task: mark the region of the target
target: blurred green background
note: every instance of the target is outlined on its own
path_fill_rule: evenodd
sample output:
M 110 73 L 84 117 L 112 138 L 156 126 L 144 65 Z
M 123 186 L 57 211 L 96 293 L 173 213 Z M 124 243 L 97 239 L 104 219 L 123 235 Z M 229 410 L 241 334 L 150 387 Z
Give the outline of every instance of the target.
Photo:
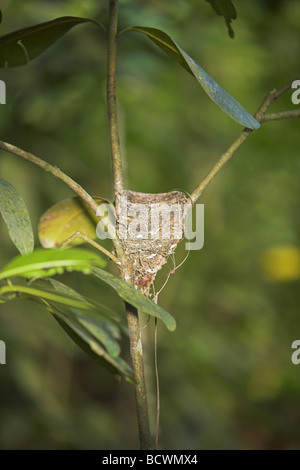
M 160 323 L 158 352 L 161 393 L 161 447 L 171 449 L 286 449 L 300 448 L 300 367 L 291 363 L 291 343 L 300 337 L 299 302 L 299 253 L 300 239 L 299 206 L 300 142 L 299 119 L 267 123 L 252 135 L 208 188 L 199 202 L 205 203 L 205 245 L 201 251 L 194 251 L 171 279 L 160 297 L 160 304 L 175 316 L 179 327 L 171 334 Z M 118 449 L 137 448 L 138 440 L 133 387 L 123 380 L 118 383 L 76 347 L 47 312 L 33 302 L 16 301 L 0 306 L 0 338 L 7 343 L 7 364 L 0 367 L 0 449 Z M 118 59 L 118 94 L 122 143 L 129 189 L 147 192 L 163 192 L 178 188 L 191 192 L 242 129 L 212 103 L 192 77 L 145 38 L 135 32 L 120 37 Z M 15 144 L 58 166 L 83 185 L 92 195 L 113 196 L 105 100 L 105 78 L 106 56 L 104 35 L 92 25 L 80 25 L 28 66 L 0 71 L 0 78 L 7 84 L 7 104 L 0 107 L 1 139 Z M 234 1 L 239 18 L 233 23 L 235 39 L 229 39 L 223 18 L 216 16 L 208 2 L 200 0 L 162 2 L 158 0 L 120 0 L 120 27 L 139 25 L 158 27 L 166 31 L 219 83 L 253 114 L 270 88 L 282 86 L 300 76 L 300 2 L 296 0 Z M 14 156 L 0 152 L 0 175 L 16 186 L 26 202 L 36 234 L 38 220 L 44 211 L 59 200 L 73 196 L 69 189 L 39 169 Z M 84 16 L 107 21 L 107 2 L 70 0 L 1 0 L 3 19 L 0 34 L 65 15 Z M 62 280 L 83 292 L 123 310 L 122 303 L 112 290 L 82 275 L 64 275 Z M 17 253 L 0 221 L 1 267 Z M 148 329 L 148 368 L 149 388 L 153 390 L 153 328 L 151 324 Z M 290 92 L 274 104 L 271 111 L 294 109 Z M 176 254 L 177 265 L 186 255 L 183 242 Z M 158 278 L 157 286 L 163 283 L 171 263 Z M 123 357 L 127 358 L 128 342 L 124 339 Z M 152 406 L 154 391 L 149 393 Z

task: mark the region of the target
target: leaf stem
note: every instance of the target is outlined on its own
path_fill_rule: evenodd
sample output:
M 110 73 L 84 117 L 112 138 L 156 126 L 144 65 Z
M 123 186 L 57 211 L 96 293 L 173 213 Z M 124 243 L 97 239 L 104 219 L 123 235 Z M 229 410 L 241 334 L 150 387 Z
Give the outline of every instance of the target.
M 109 0 L 109 23 L 107 31 L 108 46 L 107 57 L 107 102 L 109 126 L 113 173 L 115 199 L 116 213 L 116 219 L 119 220 L 119 197 L 122 193 L 124 189 L 119 133 L 116 96 L 116 63 L 117 41 L 118 0 Z M 129 331 L 130 351 L 133 372 L 135 383 L 135 392 L 137 416 L 141 449 L 146 450 L 152 448 L 151 442 L 147 394 L 145 379 L 143 349 L 137 308 L 126 302 L 126 312 Z M 121 263 L 121 276 L 128 284 L 133 285 L 133 270 L 131 265 L 131 261 L 125 254 L 117 236 L 114 243 L 118 257 Z
M 62 246 L 67 246 L 75 240 L 77 239 L 81 239 L 87 243 L 88 243 L 104 254 L 117 264 L 121 264 L 120 263 L 117 257 L 113 255 L 110 251 L 107 250 L 88 236 L 85 234 L 79 231 L 77 231 L 62 243 Z

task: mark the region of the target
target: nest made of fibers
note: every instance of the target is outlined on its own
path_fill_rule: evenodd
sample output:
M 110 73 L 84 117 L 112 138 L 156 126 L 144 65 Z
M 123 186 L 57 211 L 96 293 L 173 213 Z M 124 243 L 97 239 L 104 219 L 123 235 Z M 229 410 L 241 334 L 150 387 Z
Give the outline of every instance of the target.
M 160 193 L 156 194 L 135 192 L 126 190 L 122 192 L 122 196 L 126 198 L 126 202 L 127 212 L 122 214 L 122 210 L 120 205 L 120 212 L 118 232 L 123 249 L 132 262 L 136 277 L 136 285 L 142 287 L 146 287 L 153 282 L 157 273 L 167 261 L 167 258 L 174 252 L 177 245 L 183 237 L 184 219 L 184 213 L 185 205 L 191 203 L 183 192 L 179 191 L 173 191 L 166 193 Z M 160 212 L 158 224 L 155 233 L 151 230 L 151 208 L 156 205 L 159 205 Z M 139 228 L 134 236 L 120 236 L 125 224 L 127 229 L 132 222 Z M 174 218 L 174 211 L 178 210 L 176 221 L 179 221 L 182 231 L 181 238 L 178 238 L 178 233 L 175 232 Z M 166 230 L 168 231 L 167 224 L 169 225 L 169 238 L 163 238 Z M 143 204 L 143 209 L 140 213 L 136 204 Z M 136 218 L 130 215 L 138 213 Z

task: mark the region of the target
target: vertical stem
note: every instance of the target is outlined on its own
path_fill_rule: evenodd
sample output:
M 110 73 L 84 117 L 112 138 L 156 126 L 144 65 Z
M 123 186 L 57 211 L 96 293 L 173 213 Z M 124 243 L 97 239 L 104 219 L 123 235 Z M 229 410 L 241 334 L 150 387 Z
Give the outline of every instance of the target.
M 135 383 L 135 392 L 137 415 L 140 440 L 140 446 L 142 450 L 148 450 L 152 449 L 150 430 L 148 407 L 147 395 L 144 370 L 144 363 L 142 342 L 141 335 L 141 331 L 139 327 L 138 312 L 136 308 L 129 304 L 126 304 L 127 321 L 128 323 L 130 339 L 130 351 Z
M 159 431 L 160 419 L 160 386 L 159 382 L 158 365 L 158 361 L 157 340 L 157 333 L 158 331 L 157 318 L 155 318 L 155 342 L 154 346 L 155 356 L 155 367 L 156 387 L 157 398 L 156 409 L 156 425 L 155 446 L 155 450 L 157 450 L 158 446 Z
M 107 65 L 107 100 L 109 127 L 112 159 L 116 213 L 116 217 L 119 218 L 119 197 L 122 193 L 124 189 L 118 123 L 116 96 L 116 62 L 117 40 L 117 28 L 118 0 L 109 0 L 108 50 Z M 141 449 L 148 450 L 152 448 L 151 441 L 149 419 L 147 396 L 144 371 L 144 363 L 142 343 L 137 309 L 131 305 L 126 303 L 126 310 L 130 342 L 130 352 L 135 383 L 135 392 L 137 416 L 139 431 Z M 121 262 L 121 273 L 123 278 L 128 284 L 133 284 L 133 275 L 130 261 L 126 256 L 117 238 L 114 243 L 118 256 Z
M 117 40 L 117 26 L 118 4 L 118 0 L 109 0 L 109 15 L 108 38 L 107 74 L 107 95 L 108 113 L 110 137 L 113 169 L 114 186 L 116 205 L 118 201 L 118 196 L 123 192 L 123 181 L 121 157 L 120 142 L 119 138 L 118 125 L 116 94 L 116 62 Z

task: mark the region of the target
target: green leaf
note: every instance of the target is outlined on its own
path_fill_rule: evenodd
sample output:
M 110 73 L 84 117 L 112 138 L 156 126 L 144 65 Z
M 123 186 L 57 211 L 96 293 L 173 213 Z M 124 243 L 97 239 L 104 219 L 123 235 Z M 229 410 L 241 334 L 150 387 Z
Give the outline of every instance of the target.
M 86 203 L 79 197 L 74 197 L 59 202 L 46 211 L 42 216 L 39 222 L 38 230 L 38 234 L 41 245 L 45 248 L 52 248 L 60 246 L 71 236 L 78 231 L 79 231 L 92 239 L 97 239 L 96 228 L 99 219 Z M 70 243 L 70 246 L 81 244 L 85 242 L 81 239 L 77 239 Z M 102 202 L 109 202 L 108 200 L 98 197 L 94 197 L 95 201 L 99 204 Z
M 228 29 L 228 33 L 231 38 L 235 37 L 234 36 L 234 32 L 231 26 L 231 21 L 236 19 L 237 15 L 236 10 L 231 0 L 205 0 L 210 3 L 215 12 L 219 15 L 224 17 L 226 25 Z
M 23 200 L 13 185 L 0 177 L 0 211 L 7 226 L 9 233 L 11 239 L 21 254 L 25 255 L 33 252 L 34 246 L 34 238 L 29 215 L 27 209 Z
M 74 317 L 82 325 L 105 346 L 109 354 L 113 357 L 117 357 L 120 353 L 120 347 L 118 341 L 120 338 L 120 328 L 111 320 L 103 319 L 102 311 L 102 306 L 100 306 L 98 311 L 87 310 L 81 311 L 73 309 L 70 309 Z M 50 281 L 57 291 L 67 295 L 71 295 L 78 300 L 85 300 L 83 296 L 64 284 L 52 278 Z M 107 309 L 105 309 L 105 314 L 107 313 Z M 115 318 L 115 314 L 113 314 L 113 318 Z
M 107 308 L 104 307 L 104 314 L 102 311 L 102 305 L 95 306 L 82 296 L 67 286 L 57 282 L 56 288 L 49 288 L 44 280 L 44 284 L 36 282 L 33 288 L 31 285 L 16 285 L 10 284 L 0 287 L 0 298 L 5 301 L 12 300 L 16 295 L 29 299 L 41 301 L 44 304 L 49 302 L 61 310 L 67 307 L 66 311 L 70 313 L 72 319 L 74 319 L 88 330 L 98 340 L 105 346 L 109 354 L 113 357 L 119 356 L 120 348 L 118 341 L 120 338 L 120 329 L 121 325 L 116 324 L 115 319 L 116 315 L 115 312 L 111 318 L 107 316 Z M 122 330 L 127 333 L 127 328 Z
M 49 278 L 51 279 L 44 280 L 41 282 L 49 282 L 54 288 L 56 290 L 59 292 L 69 296 L 77 300 L 83 301 L 86 300 L 81 294 L 65 284 L 55 279 Z
M 187 71 L 193 75 L 211 99 L 218 106 L 229 116 L 234 120 L 246 127 L 252 129 L 256 129 L 260 127 L 259 122 L 234 98 L 207 74 L 205 70 L 198 65 L 183 49 L 164 32 L 155 28 L 135 26 L 136 27 L 129 27 L 121 32 L 134 31 L 139 32 L 147 36 L 166 53 L 182 65 Z
M 73 320 L 76 319 L 76 322 L 79 324 L 103 345 L 104 345 L 108 353 L 111 357 L 115 357 L 119 356 L 121 349 L 116 337 L 113 336 L 112 331 L 108 323 L 104 323 L 100 320 L 90 315 L 88 311 L 80 311 L 73 309 L 69 309 L 73 316 Z M 114 329 L 114 334 L 117 334 Z M 120 336 L 118 334 L 118 339 Z
M 53 290 L 41 288 L 37 288 L 24 285 L 15 285 L 11 284 L 0 287 L 0 295 L 2 299 L 9 300 L 17 294 L 29 298 L 36 300 L 37 299 L 41 299 L 54 302 L 76 308 L 88 309 L 93 307 L 86 301 L 75 300 L 71 297 L 65 294 L 59 294 Z
M 106 261 L 101 258 L 98 253 L 94 253 L 90 251 L 72 248 L 74 249 L 55 249 L 51 250 L 37 249 L 31 254 L 22 257 L 18 256 L 16 257 L 6 265 L 0 273 L 0 279 L 13 277 L 14 276 L 20 276 L 28 278 L 43 277 L 49 277 L 57 274 L 61 274 L 65 271 L 69 272 L 74 271 L 80 271 L 86 274 L 90 274 L 92 266 L 99 266 L 103 267 L 106 265 Z
M 176 328 L 176 322 L 174 318 L 167 312 L 162 308 L 153 302 L 148 298 L 119 278 L 112 274 L 102 270 L 98 268 L 92 268 L 92 274 L 93 274 L 116 290 L 119 296 L 128 303 L 132 305 L 146 314 L 156 317 L 162 320 L 170 331 L 174 331 Z
M 101 24 L 96 21 L 90 19 L 74 17 L 61 17 L 56 19 L 10 33 L 4 36 L 0 37 L 0 67 L 14 67 L 24 65 L 39 55 L 47 49 L 63 35 L 76 25 L 88 22 L 96 24 L 98 26 L 103 28 Z
M 73 317 L 71 312 L 68 314 L 62 312 L 58 309 L 52 306 L 51 307 L 52 311 L 50 310 L 58 322 L 75 343 L 85 352 L 116 376 L 118 377 L 120 373 L 126 375 L 124 376 L 132 380 L 132 371 L 130 366 L 120 357 L 112 357 L 92 333 Z
M 99 313 L 103 321 L 104 322 L 110 322 L 112 321 L 119 326 L 125 331 L 127 332 L 126 323 L 124 316 L 117 313 L 105 305 L 101 303 L 95 301 L 82 296 L 82 295 L 70 287 L 54 278 L 50 278 L 46 280 L 39 281 L 37 282 L 49 282 L 53 286 L 55 290 L 68 296 L 76 300 L 88 302 L 91 307 L 96 313 L 92 311 L 89 312 L 89 315 L 93 318 L 99 319 Z M 36 280 L 34 285 L 37 284 Z
M 103 316 L 102 311 L 102 305 L 98 306 L 98 310 L 92 310 L 92 305 L 90 304 L 90 309 L 86 310 L 71 308 L 68 309 L 67 315 L 81 325 L 88 331 L 99 341 L 104 345 L 108 352 L 113 357 L 117 357 L 120 353 L 120 347 L 117 340 L 120 339 L 120 328 L 116 324 L 114 320 L 116 314 L 113 314 L 113 317 L 109 319 L 106 315 L 106 308 Z M 64 284 L 51 278 L 50 282 L 60 294 L 66 295 L 83 302 L 87 302 L 83 296 Z

